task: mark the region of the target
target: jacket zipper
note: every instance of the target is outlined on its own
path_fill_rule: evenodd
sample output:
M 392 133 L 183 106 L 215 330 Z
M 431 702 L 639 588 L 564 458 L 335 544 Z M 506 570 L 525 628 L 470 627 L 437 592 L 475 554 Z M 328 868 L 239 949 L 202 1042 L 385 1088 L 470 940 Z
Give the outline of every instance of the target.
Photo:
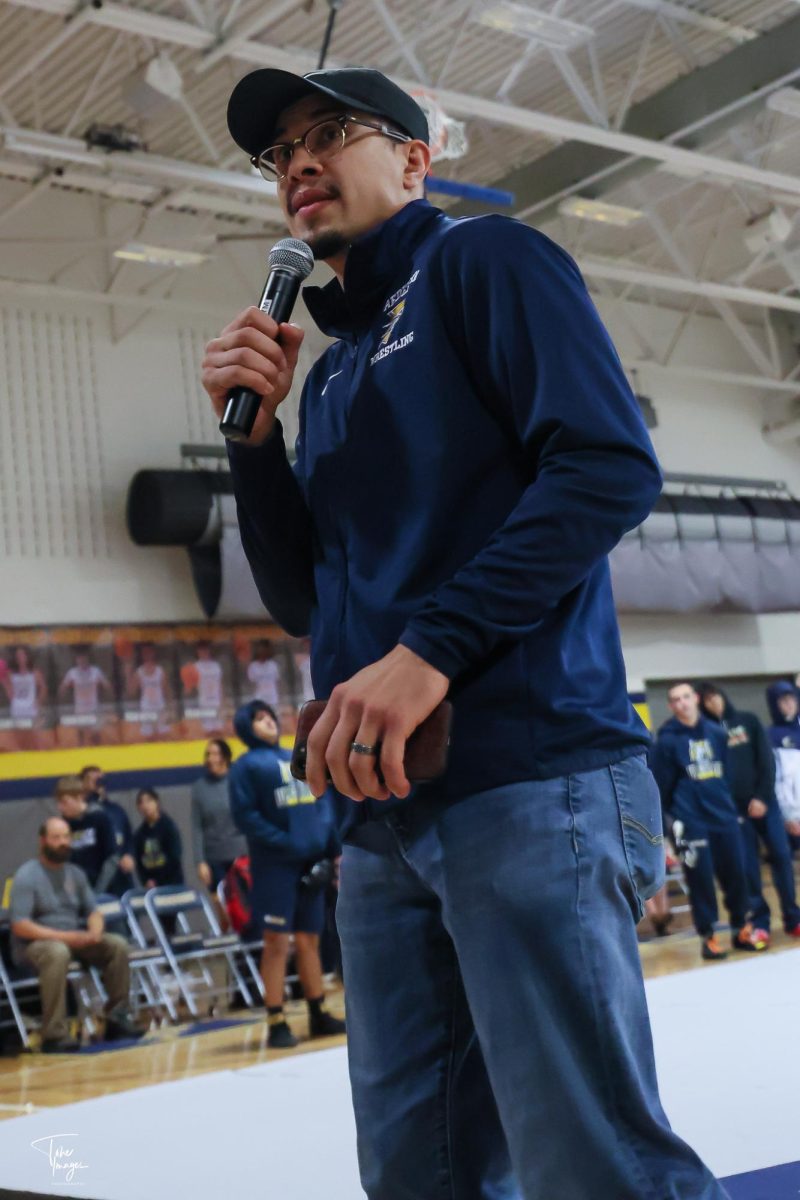
M 339 524 L 334 518 L 333 522 L 341 552 L 343 579 L 341 591 L 337 637 L 337 675 L 343 675 L 342 667 L 344 662 L 344 640 L 345 618 L 349 593 L 349 574 L 346 550 L 346 544 Z M 352 343 L 348 340 L 347 347 L 351 362 L 351 387 L 357 359 L 359 346 L 358 336 L 354 336 Z M 348 415 L 348 427 L 349 425 L 350 413 Z

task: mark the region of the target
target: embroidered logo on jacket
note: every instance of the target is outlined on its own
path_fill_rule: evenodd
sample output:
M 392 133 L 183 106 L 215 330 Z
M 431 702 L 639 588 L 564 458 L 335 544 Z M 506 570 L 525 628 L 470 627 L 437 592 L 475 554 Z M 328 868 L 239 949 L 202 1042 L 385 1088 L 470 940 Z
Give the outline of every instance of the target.
M 387 324 L 384 328 L 384 333 L 379 343 L 384 346 L 388 343 L 390 339 L 395 327 L 403 313 L 405 306 L 405 300 L 401 300 L 388 312 L 389 320 Z
M 406 296 L 411 286 L 419 276 L 419 270 L 416 270 L 405 285 L 404 285 L 385 302 L 383 311 L 387 313 L 396 306 L 398 302 Z
M 380 348 L 370 359 L 370 365 L 373 366 L 387 356 L 407 346 L 413 342 L 414 334 L 413 330 L 395 340 L 390 340 L 397 325 L 404 313 L 406 301 L 402 299 L 387 312 L 389 318 L 379 342 Z

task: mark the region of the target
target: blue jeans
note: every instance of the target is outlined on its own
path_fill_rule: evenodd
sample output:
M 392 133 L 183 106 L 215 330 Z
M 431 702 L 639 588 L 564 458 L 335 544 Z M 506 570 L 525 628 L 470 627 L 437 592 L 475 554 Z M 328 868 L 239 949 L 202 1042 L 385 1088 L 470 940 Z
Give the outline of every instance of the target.
M 753 923 L 758 927 L 769 931 L 771 920 L 770 909 L 763 895 L 759 851 L 759 839 L 763 842 L 769 853 L 770 868 L 775 889 L 779 898 L 784 926 L 788 931 L 800 924 L 800 909 L 797 904 L 791 850 L 783 816 L 775 802 L 768 805 L 767 814 L 761 818 L 747 818 L 742 827 L 749 889 L 751 898 Z
M 659 1099 L 635 928 L 646 899 L 663 883 L 664 853 L 659 795 L 642 756 L 603 769 L 562 778 L 504 786 L 445 805 L 420 801 L 354 829 L 344 850 L 337 918 L 343 947 L 349 1058 L 362 1184 L 370 1200 L 720 1200 L 727 1195 L 690 1148 L 671 1131 Z

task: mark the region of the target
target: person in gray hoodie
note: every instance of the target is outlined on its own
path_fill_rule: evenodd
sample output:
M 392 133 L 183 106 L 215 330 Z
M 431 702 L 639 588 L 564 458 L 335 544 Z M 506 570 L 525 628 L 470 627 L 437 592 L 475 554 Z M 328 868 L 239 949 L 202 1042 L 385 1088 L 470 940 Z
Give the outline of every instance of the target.
M 210 739 L 206 745 L 204 755 L 204 773 L 191 787 L 191 818 L 193 847 L 198 876 L 205 887 L 214 892 L 236 858 L 247 852 L 245 838 L 238 830 L 231 815 L 229 788 L 229 772 L 232 760 L 232 751 L 227 742 L 221 739 Z

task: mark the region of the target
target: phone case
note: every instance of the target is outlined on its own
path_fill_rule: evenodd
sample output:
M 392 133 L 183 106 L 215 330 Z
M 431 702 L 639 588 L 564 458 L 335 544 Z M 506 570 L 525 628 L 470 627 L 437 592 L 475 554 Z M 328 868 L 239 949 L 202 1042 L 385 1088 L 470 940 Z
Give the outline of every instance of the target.
M 416 784 L 428 782 L 441 776 L 446 770 L 452 718 L 452 704 L 443 700 L 410 736 L 406 744 L 404 767 L 409 782 Z M 324 711 L 328 701 L 312 700 L 303 705 L 300 711 L 291 763 L 291 772 L 295 779 L 305 780 L 305 766 L 307 742 L 312 729 Z

